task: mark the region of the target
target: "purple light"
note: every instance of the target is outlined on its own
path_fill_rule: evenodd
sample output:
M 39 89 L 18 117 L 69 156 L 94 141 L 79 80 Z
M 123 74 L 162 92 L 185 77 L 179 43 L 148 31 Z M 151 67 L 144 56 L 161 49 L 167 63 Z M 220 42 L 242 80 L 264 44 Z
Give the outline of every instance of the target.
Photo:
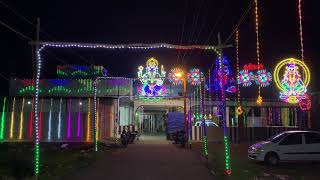
M 69 100 L 68 116 L 68 125 L 67 132 L 68 130 L 67 135 L 68 141 L 70 139 L 71 129 L 71 110 L 70 112 L 71 108 L 71 100 Z

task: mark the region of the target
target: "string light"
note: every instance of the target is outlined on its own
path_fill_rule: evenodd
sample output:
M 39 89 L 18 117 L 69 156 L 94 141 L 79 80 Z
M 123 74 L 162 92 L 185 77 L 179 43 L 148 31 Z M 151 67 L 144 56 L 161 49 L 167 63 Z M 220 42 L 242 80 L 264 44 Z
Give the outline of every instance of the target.
M 94 83 L 94 124 L 93 122 L 94 126 L 94 138 L 93 136 L 95 150 L 96 152 L 98 151 L 97 136 L 97 117 L 98 119 L 97 114 L 97 96 L 96 98 L 97 93 L 96 80 Z
M 14 138 L 13 137 L 14 122 L 15 110 L 15 98 L 14 96 L 12 107 L 11 119 L 10 128 L 10 139 Z
M 51 97 L 50 102 L 50 108 L 49 112 L 48 125 L 48 139 L 50 142 L 51 138 L 51 128 L 52 114 L 52 106 L 53 100 Z
M 200 103 L 201 115 L 201 121 L 202 121 L 201 125 L 203 134 L 203 138 L 202 142 L 204 150 L 205 156 L 208 156 L 208 151 L 207 138 L 205 122 L 204 117 L 204 105 L 203 96 L 202 85 L 201 82 L 199 86 L 200 96 L 200 101 L 201 105 Z
M 23 97 L 22 102 L 20 116 L 20 120 L 19 135 L 19 140 L 21 140 L 23 135 L 23 128 L 24 114 L 24 106 L 25 102 L 24 104 L 25 99 Z
M 1 118 L 1 122 L 0 126 L 1 124 L 0 133 L 0 140 L 3 140 L 4 138 L 4 131 L 5 127 L 4 129 L 5 123 L 5 113 L 6 101 L 6 97 L 4 97 L 3 101 L 3 105 Z
M 260 53 L 259 36 L 259 23 L 258 6 L 258 0 L 255 0 L 255 21 L 256 37 L 256 46 L 257 60 L 257 64 L 260 65 Z M 262 104 L 262 98 L 260 94 L 261 94 L 261 87 L 259 83 L 258 88 L 258 93 L 257 104 L 260 105 Z
M 236 72 L 237 70 L 236 74 L 239 76 L 237 78 L 239 82 L 240 79 L 239 74 L 240 69 L 239 66 L 239 31 L 240 30 L 236 29 L 236 41 L 235 39 L 236 43 L 236 69 L 237 67 Z M 237 83 L 237 107 L 236 109 L 237 115 L 241 115 L 243 113 L 240 100 L 241 95 L 239 83 Z
M 96 121 L 97 127 L 97 134 L 96 132 L 97 136 L 96 134 L 96 139 L 98 142 L 99 138 L 99 112 L 100 114 L 99 110 L 99 106 L 100 102 L 99 103 L 99 99 L 98 97 L 97 108 L 97 123 Z

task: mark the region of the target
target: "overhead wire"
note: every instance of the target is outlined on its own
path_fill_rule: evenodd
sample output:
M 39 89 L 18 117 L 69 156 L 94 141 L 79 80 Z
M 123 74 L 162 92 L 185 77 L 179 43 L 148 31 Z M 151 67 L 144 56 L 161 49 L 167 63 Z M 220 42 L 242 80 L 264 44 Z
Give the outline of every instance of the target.
M 32 41 L 32 39 L 20 32 L 11 27 L 7 24 L 3 22 L 0 20 L 0 24 L 7 28 L 8 29 L 9 29 L 17 34 L 27 40 Z
M 182 30 L 180 38 L 180 45 L 182 45 L 183 35 L 184 35 L 184 31 L 186 20 L 187 13 L 188 7 L 188 0 L 185 0 L 185 4 L 184 15 L 182 26 Z M 180 50 L 178 51 L 177 64 L 179 63 L 180 54 Z

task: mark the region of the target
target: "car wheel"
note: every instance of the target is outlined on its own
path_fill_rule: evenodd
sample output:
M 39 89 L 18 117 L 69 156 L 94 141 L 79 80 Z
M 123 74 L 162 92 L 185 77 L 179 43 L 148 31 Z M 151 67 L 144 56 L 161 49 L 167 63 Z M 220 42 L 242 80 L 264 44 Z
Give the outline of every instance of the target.
M 271 152 L 266 155 L 264 160 L 267 165 L 274 166 L 278 164 L 279 162 L 279 158 L 276 153 Z

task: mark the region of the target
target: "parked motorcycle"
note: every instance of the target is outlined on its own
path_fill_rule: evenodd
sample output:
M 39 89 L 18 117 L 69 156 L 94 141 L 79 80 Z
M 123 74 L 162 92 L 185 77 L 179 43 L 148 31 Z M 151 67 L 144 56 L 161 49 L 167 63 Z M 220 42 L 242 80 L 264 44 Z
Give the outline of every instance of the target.
M 124 131 L 122 131 L 121 136 L 121 144 L 124 145 L 122 146 L 126 148 L 128 144 L 128 136 L 126 132 Z

